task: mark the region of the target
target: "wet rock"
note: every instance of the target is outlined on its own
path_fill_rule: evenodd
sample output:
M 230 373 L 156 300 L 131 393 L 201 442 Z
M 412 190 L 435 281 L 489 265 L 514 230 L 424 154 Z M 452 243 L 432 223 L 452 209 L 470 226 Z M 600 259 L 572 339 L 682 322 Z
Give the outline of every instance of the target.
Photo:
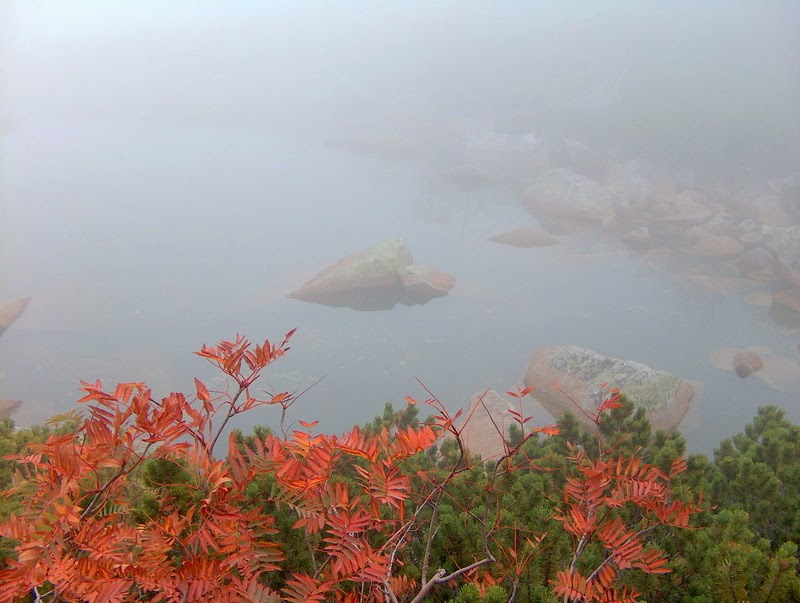
M 422 305 L 435 298 L 446 296 L 455 284 L 455 278 L 433 267 L 425 265 L 416 265 L 412 264 L 398 269 L 403 291 L 400 301 L 403 305 L 409 306 L 414 305 Z
M 358 310 L 377 310 L 392 309 L 398 302 L 407 305 L 422 304 L 434 298 L 444 296 L 454 284 L 454 279 L 431 267 L 413 265 L 411 254 L 401 239 L 391 239 L 343 259 L 321 272 L 304 286 L 290 294 L 289 298 L 336 307 L 348 307 Z
M 746 248 L 753 248 L 761 245 L 763 241 L 763 236 L 759 230 L 755 231 L 748 232 L 740 236 L 738 240 Z
M 662 221 L 684 225 L 699 225 L 709 220 L 712 216 L 712 212 L 707 205 L 707 199 L 704 194 L 698 191 L 688 190 L 664 199 L 670 206 L 670 214 L 663 218 Z
M 627 161 L 616 164 L 610 169 L 606 179 L 605 186 L 611 197 L 615 209 L 618 215 L 626 216 L 643 211 L 652 201 L 653 187 L 650 180 L 643 172 L 643 164 L 638 161 Z
M 775 238 L 772 242 L 768 243 L 769 248 L 773 251 L 780 265 L 782 273 L 785 279 L 794 286 L 800 288 L 800 226 L 797 225 L 787 229 L 779 236 Z
M 725 295 L 740 294 L 748 291 L 758 286 L 754 281 L 746 278 L 742 278 L 697 274 L 693 274 L 680 278 L 694 287 L 719 295 Z
M 739 241 L 728 235 L 720 235 L 718 236 L 709 236 L 700 240 L 694 245 L 688 248 L 687 251 L 693 254 L 713 257 L 738 255 L 744 252 L 744 247 Z
M 761 346 L 753 346 L 744 349 L 730 348 L 723 347 L 712 350 L 710 357 L 713 365 L 722 370 L 735 370 L 735 357 L 741 352 L 748 352 L 757 356 L 762 362 L 762 368 L 752 373 L 753 377 L 758 379 L 777 391 L 786 392 L 800 393 L 800 365 L 793 359 L 777 354 L 771 349 Z
M 739 228 L 742 233 L 748 233 L 756 231 L 760 232 L 761 227 L 758 223 L 753 220 L 748 218 L 749 219 L 742 220 L 739 224 Z
M 779 275 L 779 267 L 776 259 L 773 253 L 763 247 L 756 247 L 745 252 L 737 259 L 737 267 L 742 274 L 751 279 L 769 282 L 777 279 Z
M 540 349 L 535 354 L 528 367 L 524 380 L 526 385 L 534 388 L 532 394 L 554 417 L 559 417 L 567 411 L 573 412 L 584 427 L 590 428 L 593 424 L 575 407 L 575 403 L 588 413 L 594 412 L 602 400 L 604 394 L 600 387 L 605 382 L 611 387 L 617 387 L 638 407 L 643 407 L 655 429 L 675 430 L 683 418 L 694 395 L 692 386 L 674 375 L 637 362 L 606 357 L 586 348 L 559 345 Z M 559 383 L 561 391 L 555 388 L 554 383 Z
M 649 248 L 651 240 L 649 229 L 645 226 L 640 226 L 630 231 L 621 238 L 623 242 L 633 248 L 641 251 Z
M 745 378 L 749 376 L 753 373 L 759 371 L 763 368 L 763 361 L 758 355 L 750 351 L 738 351 L 734 358 L 734 369 L 737 375 L 741 378 Z
M 800 173 L 796 173 L 774 178 L 769 180 L 768 184 L 771 191 L 780 196 L 786 198 L 790 198 L 800 196 Z
M 697 228 L 701 229 L 706 233 L 713 236 L 726 235 L 736 238 L 741 235 L 741 230 L 739 226 L 736 222 L 725 215 L 718 214 L 714 216 L 707 222 Z
M 8 417 L 12 415 L 20 406 L 23 403 L 19 400 L 0 399 L 0 419 Z
M 496 179 L 508 182 L 520 182 L 534 174 L 539 174 L 551 167 L 548 149 L 541 138 L 531 131 L 508 133 L 491 131 L 473 132 L 464 135 L 462 152 L 465 160 L 484 171 L 493 175 Z
M 752 213 L 756 200 L 763 196 L 765 191 L 761 188 L 754 185 L 745 185 L 735 192 L 731 197 L 729 201 L 731 206 L 739 209 L 745 212 Z
M 20 317 L 25 310 L 31 298 L 29 296 L 11 301 L 0 303 L 0 336 Z M 19 400 L 0 399 L 0 418 L 11 416 L 19 407 L 23 403 Z
M 548 233 L 526 228 L 521 228 L 498 234 L 489 238 L 489 241 L 511 246 L 525 248 L 559 245 L 559 240 Z
M 774 252 L 773 246 L 775 242 L 782 238 L 787 229 L 786 227 L 782 227 L 769 225 L 762 225 L 760 230 L 764 244 Z
M 465 446 L 471 453 L 480 455 L 482 460 L 496 459 L 504 454 L 504 441 L 508 436 L 509 427 L 515 421 L 509 411 L 514 410 L 513 403 L 493 390 L 472 395 L 469 409 L 464 415 L 462 436 Z
M 609 218 L 614 218 L 614 209 L 610 195 L 596 182 L 586 177 L 563 168 L 549 171 L 536 178 L 526 190 L 523 199 L 526 206 L 544 224 L 554 224 L 560 229 L 569 224 L 592 223 L 599 225 Z
M 754 219 L 761 224 L 788 227 L 797 223 L 796 219 L 787 211 L 783 199 L 777 195 L 761 196 L 753 202 L 752 210 Z
M 499 184 L 494 177 L 489 173 L 481 169 L 471 165 L 460 165 L 445 170 L 440 174 L 441 178 L 454 187 L 464 192 L 474 192 L 488 189 Z
M 600 177 L 606 170 L 606 164 L 604 156 L 587 145 L 578 141 L 567 138 L 564 138 L 561 143 L 562 153 L 562 167 L 566 167 L 575 172 L 594 178 Z
M 0 303 L 0 336 L 23 314 L 30 300 L 30 297 L 25 297 L 11 301 Z
M 800 291 L 793 289 L 783 289 L 772 293 L 772 298 L 769 311 L 769 315 L 775 322 L 784 327 L 791 329 L 796 329 L 800 328 Z
M 655 199 L 651 205 L 650 208 L 654 215 L 661 218 L 665 218 L 670 217 L 673 213 L 673 209 L 670 203 L 663 199 Z

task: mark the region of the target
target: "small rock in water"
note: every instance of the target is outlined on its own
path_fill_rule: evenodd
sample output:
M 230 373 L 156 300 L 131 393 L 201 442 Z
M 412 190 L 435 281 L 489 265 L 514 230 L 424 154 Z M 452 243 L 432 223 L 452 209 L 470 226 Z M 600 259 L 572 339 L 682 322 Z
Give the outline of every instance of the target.
M 753 373 L 759 371 L 763 368 L 763 361 L 758 355 L 750 351 L 739 351 L 734 358 L 734 367 L 737 375 L 741 378 L 745 378 L 749 376 Z
M 559 240 L 548 233 L 527 228 L 520 228 L 513 230 L 504 232 L 496 235 L 489 238 L 489 241 L 511 246 L 523 248 L 529 248 L 543 246 L 559 245 Z

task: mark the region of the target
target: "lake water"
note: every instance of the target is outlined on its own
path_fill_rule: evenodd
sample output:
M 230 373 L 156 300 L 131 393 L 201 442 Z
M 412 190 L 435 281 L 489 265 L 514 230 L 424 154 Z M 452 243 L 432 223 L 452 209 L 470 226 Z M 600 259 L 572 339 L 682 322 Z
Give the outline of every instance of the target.
M 564 237 L 558 247 L 517 249 L 486 242 L 493 233 L 536 223 L 516 202 L 516 192 L 500 187 L 464 192 L 440 177 L 439 167 L 419 161 L 388 161 L 350 151 L 314 138 L 283 137 L 265 131 L 150 124 L 39 120 L 20 124 L 2 135 L 4 171 L 3 274 L 0 299 L 32 295 L 27 311 L 0 341 L 3 397 L 25 400 L 14 420 L 25 426 L 70 408 L 78 397 L 78 379 L 145 380 L 160 394 L 192 388 L 192 377 L 212 378 L 215 372 L 191 352 L 240 332 L 252 340 L 279 339 L 288 329 L 299 327 L 289 354 L 264 375 L 264 388 L 302 390 L 322 378 L 293 408 L 289 419 L 320 419 L 322 429 L 338 432 L 380 413 L 385 402 L 401 405 L 404 396 L 426 397 L 417 378 L 451 408 L 460 407 L 476 391 L 514 388 L 537 347 L 557 343 L 575 344 L 661 368 L 698 383 L 697 395 L 681 429 L 693 450 L 708 451 L 721 439 L 741 430 L 760 404 L 779 404 L 798 422 L 797 392 L 780 393 L 755 379 L 742 380 L 712 366 L 708 355 L 714 347 L 764 345 L 785 356 L 796 354 L 794 336 L 775 330 L 763 309 L 745 304 L 743 297 L 705 293 L 681 283 L 670 273 L 649 268 L 640 256 L 588 234 Z M 457 278 L 452 294 L 424 305 L 369 313 L 307 304 L 285 297 L 328 264 L 389 237 L 403 237 L 418 263 L 432 264 Z M 238 426 L 277 422 L 274 408 L 248 414 Z M 530 406 L 539 422 L 551 420 L 533 401 Z

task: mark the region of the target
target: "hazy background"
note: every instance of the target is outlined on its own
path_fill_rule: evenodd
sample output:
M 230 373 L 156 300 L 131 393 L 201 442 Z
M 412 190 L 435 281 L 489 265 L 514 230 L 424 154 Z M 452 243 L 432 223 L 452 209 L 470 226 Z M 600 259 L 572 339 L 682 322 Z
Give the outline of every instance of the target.
M 708 351 L 717 346 L 765 345 L 787 355 L 797 338 L 777 331 L 741 299 L 699 293 L 591 235 L 567 237 L 560 247 L 520 251 L 485 242 L 497 231 L 536 223 L 518 204 L 519 191 L 505 181 L 467 188 L 446 175 L 466 162 L 475 146 L 568 137 L 620 157 L 645 157 L 697 179 L 743 185 L 796 170 L 800 164 L 800 5 L 791 2 L 369 3 L 37 2 L 5 1 L 0 8 L 0 156 L 2 213 L 0 299 L 33 295 L 28 311 L 0 340 L 0 395 L 26 401 L 14 419 L 25 425 L 67 408 L 77 399 L 77 379 L 148 380 L 160 392 L 191 387 L 191 377 L 214 375 L 190 352 L 239 332 L 253 339 L 276 338 L 297 325 L 293 351 L 271 372 L 274 388 L 302 389 L 325 377 L 298 405 L 292 418 L 317 418 L 333 432 L 370 419 L 389 400 L 399 406 L 405 394 L 423 396 L 417 377 L 454 409 L 479 390 L 513 388 L 538 346 L 572 342 L 612 356 L 635 359 L 698 382 L 698 395 L 682 429 L 694 449 L 706 449 L 741 428 L 760 404 L 777 403 L 800 421 L 796 392 L 781 393 L 712 368 Z M 417 262 L 433 264 L 458 279 L 452 294 L 424 305 L 372 313 L 304 304 L 284 297 L 327 264 L 388 237 L 404 237 Z M 250 420 L 274 423 L 275 414 L 265 411 Z

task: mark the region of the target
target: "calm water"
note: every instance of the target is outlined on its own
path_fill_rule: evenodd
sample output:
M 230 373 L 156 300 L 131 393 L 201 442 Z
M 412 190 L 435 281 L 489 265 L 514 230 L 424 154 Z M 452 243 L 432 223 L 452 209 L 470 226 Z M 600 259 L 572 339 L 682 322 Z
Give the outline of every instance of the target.
M 252 339 L 275 338 L 299 326 L 292 351 L 269 372 L 265 388 L 301 390 L 324 377 L 295 407 L 290 418 L 320 419 L 323 430 L 340 431 L 370 419 L 388 400 L 399 406 L 405 394 L 424 397 L 418 378 L 453 409 L 478 390 L 515 387 L 536 348 L 557 342 L 583 345 L 608 355 L 639 360 L 702 384 L 682 429 L 694 450 L 708 450 L 721 439 L 741 429 L 761 403 L 784 405 L 793 421 L 800 420 L 795 394 L 782 394 L 753 379 L 744 381 L 710 366 L 709 351 L 716 346 L 764 345 L 790 357 L 795 341 L 773 330 L 762 309 L 746 305 L 741 298 L 700 293 L 647 266 L 636 256 L 588 236 L 565 237 L 561 246 L 523 251 L 490 243 L 485 238 L 505 229 L 534 224 L 505 188 L 464 193 L 437 176 L 439 167 L 417 161 L 385 161 L 346 151 L 318 140 L 276 137 L 265 132 L 129 124 L 54 122 L 21 125 L 3 136 L 5 170 L 2 299 L 32 295 L 27 312 L 1 339 L 2 395 L 26 401 L 14 419 L 24 426 L 71 407 L 77 396 L 78 379 L 146 380 L 159 392 L 190 389 L 193 375 L 208 379 L 215 375 L 192 351 L 240 332 Z M 373 313 L 324 307 L 286 299 L 285 295 L 338 258 L 394 236 L 404 237 L 417 262 L 432 264 L 456 276 L 457 286 L 448 297 L 420 306 Z M 277 414 L 269 409 L 252 413 L 247 421 L 275 424 Z M 531 403 L 539 421 L 549 417 Z

